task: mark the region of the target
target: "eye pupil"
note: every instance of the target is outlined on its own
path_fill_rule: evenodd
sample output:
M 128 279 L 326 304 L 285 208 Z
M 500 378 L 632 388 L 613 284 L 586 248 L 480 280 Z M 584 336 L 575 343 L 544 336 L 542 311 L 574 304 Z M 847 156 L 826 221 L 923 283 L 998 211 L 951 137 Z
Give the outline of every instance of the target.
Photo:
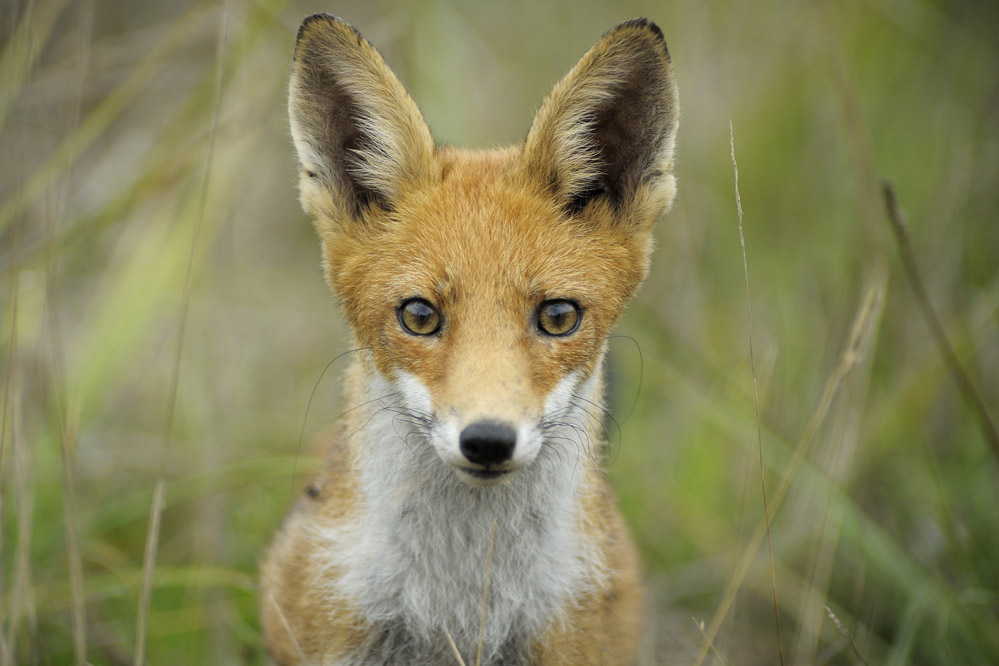
M 573 333 L 578 327 L 582 312 L 578 304 L 568 300 L 554 300 L 544 302 L 539 309 L 538 320 L 538 326 L 545 333 L 552 336 L 564 336 Z
M 403 303 L 398 310 L 398 318 L 403 329 L 411 334 L 424 336 L 436 333 L 440 329 L 441 317 L 438 311 L 428 302 L 422 299 L 414 298 Z

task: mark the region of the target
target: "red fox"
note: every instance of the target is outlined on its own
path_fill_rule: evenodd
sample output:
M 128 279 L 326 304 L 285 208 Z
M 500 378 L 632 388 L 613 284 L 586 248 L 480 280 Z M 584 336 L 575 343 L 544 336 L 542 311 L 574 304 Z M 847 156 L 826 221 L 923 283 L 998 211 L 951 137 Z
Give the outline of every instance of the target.
M 674 199 L 673 151 L 678 122 L 678 91 L 661 29 L 644 18 L 622 23 L 605 34 L 545 98 L 521 146 L 476 152 L 437 146 L 417 107 L 375 49 L 355 29 L 332 15 L 307 17 L 298 31 L 289 94 L 290 125 L 300 164 L 300 201 L 318 230 L 326 276 L 351 326 L 357 346 L 345 385 L 346 411 L 325 466 L 280 529 L 262 567 L 262 620 L 267 650 L 275 663 L 341 666 L 456 665 L 521 666 L 633 664 L 642 631 L 644 595 L 636 551 L 607 482 L 602 464 L 603 364 L 609 331 L 647 274 L 654 223 Z

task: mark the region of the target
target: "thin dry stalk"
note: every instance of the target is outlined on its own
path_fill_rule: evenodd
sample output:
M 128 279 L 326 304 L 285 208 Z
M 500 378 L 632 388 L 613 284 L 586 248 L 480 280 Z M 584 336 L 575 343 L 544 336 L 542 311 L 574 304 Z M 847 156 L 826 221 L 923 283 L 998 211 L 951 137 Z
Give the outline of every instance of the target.
M 772 505 L 775 511 L 779 508 L 791 485 L 794 475 L 808 451 L 815 436 L 825 419 L 831 405 L 845 379 L 861 361 L 862 351 L 880 318 L 882 310 L 884 284 L 883 279 L 878 284 L 868 287 L 863 303 L 855 316 L 850 335 L 824 388 L 818 404 L 812 414 L 796 446 L 786 470 L 772 497 Z M 729 584 L 707 631 L 710 637 L 716 636 L 731 607 L 737 592 L 749 570 L 753 558 L 765 535 L 765 525 L 762 520 L 745 549 L 736 571 Z M 702 647 L 694 666 L 700 666 L 707 655 L 707 649 Z
M 56 252 L 57 246 L 54 242 L 46 257 L 46 309 L 52 361 L 52 382 L 55 388 L 56 411 L 62 467 L 62 487 L 69 573 L 72 597 L 72 628 L 75 665 L 83 666 L 87 663 L 86 612 L 79 530 L 76 520 L 76 507 L 74 477 L 74 464 L 76 444 L 76 428 L 69 425 L 65 393 L 65 368 L 57 293 L 58 269 Z M 78 124 L 85 77 L 89 65 L 93 10 L 93 2 L 85 2 L 81 8 L 77 29 L 78 51 L 76 79 L 78 87 L 73 99 L 72 123 L 74 131 Z M 65 193 L 57 193 L 55 207 L 51 215 L 51 238 L 56 239 L 59 235 L 57 225 Z M 62 187 L 68 187 L 68 178 L 62 182 Z
M 75 666 L 85 666 L 87 650 L 85 613 L 85 597 L 83 579 L 82 557 L 80 550 L 80 539 L 76 522 L 76 510 L 73 477 L 73 453 L 75 435 L 66 424 L 64 408 L 59 406 L 59 423 L 61 456 L 62 460 L 62 488 L 63 494 L 68 563 L 72 596 L 72 626 Z
M 177 339 L 170 385 L 159 474 L 150 515 L 143 565 L 143 580 L 138 611 L 135 666 L 144 666 L 146 633 L 153 575 L 158 547 L 159 528 L 163 505 L 167 456 L 171 442 L 183 347 L 188 318 L 193 282 L 194 266 L 205 216 L 220 111 L 229 8 L 228 2 L 223 9 L 218 48 L 214 107 L 208 142 L 208 146 L 199 204 L 199 213 L 192 240 L 187 266 L 178 322 Z
M 887 215 L 898 244 L 900 256 L 907 279 L 916 297 L 918 303 L 940 353 L 952 377 L 963 397 L 971 407 L 977 417 L 984 437 L 989 445 L 997 463 L 999 463 L 999 434 L 981 397 L 963 368 L 947 336 L 943 326 L 931 302 L 918 268 L 903 215 L 898 206 L 892 182 L 886 181 L 882 184 Z
M 774 560 L 770 526 L 770 518 L 767 502 L 764 461 L 762 443 L 762 434 L 757 381 L 754 356 L 748 268 L 748 263 L 743 230 L 743 212 L 738 184 L 738 169 L 735 152 L 734 141 L 734 129 L 730 120 L 730 147 L 734 173 L 734 186 L 738 217 L 738 226 L 744 269 L 748 327 L 749 349 L 754 390 L 754 400 L 757 426 L 759 461 L 760 465 L 762 495 L 770 562 L 773 599 L 780 664 L 784 663 Z
M 844 389 L 835 410 L 830 409 L 831 415 L 827 438 L 827 460 L 823 470 L 829 481 L 842 486 L 847 484 L 850 469 L 859 450 L 863 413 L 871 380 L 872 365 L 871 350 L 876 347 L 877 328 L 871 329 L 871 336 L 865 333 L 870 321 L 880 321 L 883 308 L 883 292 L 887 285 L 887 273 L 878 273 L 875 285 L 868 290 L 860 316 L 849 333 L 845 352 L 851 359 L 848 367 L 854 368 L 850 378 L 844 377 Z M 810 582 L 804 593 L 797 625 L 799 632 L 789 659 L 791 663 L 813 660 L 819 653 L 819 644 L 822 638 L 823 606 L 828 595 L 841 531 L 842 511 L 834 504 L 827 503 L 816 523 L 818 539 L 806 580 Z
M 143 577 L 139 603 L 134 663 L 138 666 L 142 666 L 144 662 L 148 615 L 155 564 L 156 553 L 158 548 L 159 530 L 165 491 L 165 480 L 162 474 L 157 480 L 154 492 L 146 538 L 143 565 Z
M 2 561 L 4 542 L 4 513 L 3 508 L 5 494 L 7 438 L 9 428 L 12 435 L 13 416 L 11 407 L 13 398 L 12 385 L 17 358 L 17 327 L 19 298 L 20 258 L 20 226 L 16 224 L 12 232 L 11 246 L 12 260 L 10 265 L 9 288 L 10 320 L 7 341 L 2 414 L 0 418 L 0 561 Z M 7 666 L 12 658 L 9 653 L 6 639 L 0 630 L 0 666 Z M 0 628 L 2 628 L 5 611 L 4 605 L 0 602 Z M 4 590 L 3 567 L 0 567 L 0 591 Z
M 824 607 L 828 615 L 839 631 L 845 635 L 848 639 L 856 657 L 862 666 L 869 666 L 860 652 L 850 632 L 843 624 L 833 612 L 828 605 L 824 606 Z
M 454 654 L 457 661 L 460 666 L 466 666 L 466 665 L 449 631 L 444 627 L 445 635 Z
M 704 637 L 705 640 L 710 649 L 715 655 L 719 662 L 723 666 L 727 666 L 722 654 L 720 652 L 715 645 L 711 637 L 706 633 L 704 621 L 699 621 L 695 618 L 691 617 L 692 620 Z
M 32 579 L 32 531 L 35 505 L 35 452 L 31 446 L 26 445 L 22 421 L 24 407 L 21 403 L 23 398 L 15 389 L 13 397 L 11 429 L 11 438 L 14 467 L 13 471 L 17 537 L 12 589 L 5 595 L 10 604 L 11 610 L 8 627 L 7 644 L 11 655 L 18 655 L 17 644 L 19 628 L 26 622 L 29 645 L 37 629 L 37 616 Z
M 221 553 L 222 541 L 226 537 L 224 507 L 227 500 L 224 494 L 212 493 L 201 500 L 197 518 L 190 526 L 197 545 L 188 560 L 210 566 L 216 563 Z M 216 44 L 214 80 L 213 79 L 214 106 L 212 110 L 212 133 L 209 137 L 210 143 L 200 195 L 200 217 L 204 218 L 207 201 L 208 183 L 214 151 L 214 129 L 219 123 L 221 100 L 223 67 L 228 41 L 228 21 L 232 0 L 224 0 L 220 5 L 222 16 L 218 29 Z M 194 626 L 202 626 L 213 612 L 211 608 L 216 607 L 215 613 L 224 613 L 229 607 L 229 598 L 220 588 L 213 586 L 189 586 L 185 591 L 185 621 Z M 189 659 L 196 662 L 222 663 L 232 654 L 231 633 L 221 623 L 209 622 L 204 643 L 192 649 Z M 219 446 L 200 447 L 201 464 L 206 469 L 214 469 L 219 463 L 222 455 Z M 226 418 L 216 418 L 212 423 L 225 430 Z M 213 267 L 225 272 L 225 268 L 218 262 L 213 262 Z M 199 218 L 196 234 L 200 236 L 201 222 Z M 219 148 L 220 155 L 224 155 L 224 148 Z M 214 396 L 224 393 L 216 390 Z M 190 262 L 194 260 L 193 248 Z M 228 258 L 228 252 L 221 256 Z
M 16 225 L 13 235 L 13 259 L 11 263 L 10 294 L 11 311 L 5 369 L 2 417 L 0 417 L 0 561 L 2 561 L 4 546 L 4 514 L 3 506 L 5 493 L 7 437 L 9 425 L 12 433 L 12 380 L 17 358 L 16 341 L 20 266 L 18 260 L 20 249 L 20 228 Z M 13 659 L 6 635 L 2 631 L 3 621 L 6 614 L 4 604 L 0 603 L 0 666 L 11 666 Z M 6 590 L 3 575 L 3 567 L 0 567 L 0 591 Z
M 306 658 L 300 647 L 296 637 L 281 607 L 278 603 L 272 592 L 268 589 L 268 599 L 276 610 L 283 626 L 296 650 L 301 663 L 306 663 Z
M 15 390 L 13 384 L 17 361 L 17 331 L 21 265 L 21 225 L 15 222 L 10 234 L 10 248 L 11 258 L 9 284 L 10 322 L 5 368 L 3 409 L 0 421 L 0 563 L 4 549 L 4 507 L 8 427 L 10 433 L 12 454 L 18 456 L 15 432 L 16 410 L 13 405 Z M 0 128 L 4 122 L 23 81 L 27 79 L 34 64 L 41 51 L 35 40 L 37 28 L 34 3 L 26 7 L 20 22 L 0 58 L 0 72 L 5 84 L 0 91 Z M 0 567 L 0 666 L 13 665 L 17 624 L 19 620 L 19 608 L 20 572 L 15 573 L 13 589 L 7 590 L 3 574 L 4 567 Z M 23 521 L 21 495 L 21 475 L 15 469 L 15 494 L 18 513 L 18 536 L 17 563 L 21 565 L 22 537 L 27 527 Z M 10 619 L 7 633 L 2 632 L 8 602 L 10 606 Z M 48 29 L 38 36 L 46 42 L 55 20 L 53 16 Z
M 497 515 L 494 514 L 491 529 L 490 540 L 488 549 L 482 600 L 477 650 L 476 666 L 481 666 L 482 649 L 484 636 L 484 628 L 486 616 L 488 594 L 491 575 L 491 564 L 493 553 L 497 523 Z
M 21 250 L 23 225 L 18 220 L 11 229 L 10 301 L 11 305 L 8 353 L 6 365 L 2 430 L 0 434 L 0 555 L 3 550 L 3 516 L 7 514 L 2 505 L 7 477 L 6 462 L 9 455 L 12 459 L 13 495 L 15 509 L 16 545 L 14 554 L 15 564 L 11 584 L 0 587 L 0 602 L 5 602 L 6 608 L 0 603 L 0 620 L 6 616 L 7 630 L 0 641 L 0 657 L 4 664 L 13 664 L 17 649 L 18 629 L 26 614 L 30 624 L 33 613 L 31 590 L 31 565 L 30 552 L 33 499 L 29 491 L 29 481 L 33 475 L 25 458 L 31 456 L 31 450 L 25 451 L 21 443 L 21 388 L 18 384 L 21 373 L 18 345 L 18 327 L 20 307 Z M 6 451 L 8 432 L 10 439 L 10 452 Z M 0 577 L 0 583 L 6 582 Z

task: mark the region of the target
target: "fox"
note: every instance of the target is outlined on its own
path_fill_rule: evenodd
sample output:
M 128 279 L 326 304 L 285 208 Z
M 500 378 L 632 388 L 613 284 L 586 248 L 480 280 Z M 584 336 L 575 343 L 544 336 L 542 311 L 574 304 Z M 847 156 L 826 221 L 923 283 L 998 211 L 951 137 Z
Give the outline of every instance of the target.
M 343 381 L 345 413 L 336 425 L 324 463 L 274 537 L 261 565 L 261 622 L 266 652 L 277 665 L 359 666 L 422 665 L 534 666 L 634 665 L 645 631 L 646 599 L 637 549 L 606 477 L 604 368 L 609 332 L 648 273 L 655 223 L 675 199 L 674 146 L 678 123 L 678 91 L 665 38 L 656 23 L 642 18 L 621 23 L 604 34 L 543 100 L 521 145 L 480 151 L 437 145 L 416 104 L 372 44 L 341 18 L 319 13 L 305 18 L 297 34 L 288 98 L 291 135 L 298 158 L 300 203 L 318 231 L 324 274 L 352 331 L 354 350 Z

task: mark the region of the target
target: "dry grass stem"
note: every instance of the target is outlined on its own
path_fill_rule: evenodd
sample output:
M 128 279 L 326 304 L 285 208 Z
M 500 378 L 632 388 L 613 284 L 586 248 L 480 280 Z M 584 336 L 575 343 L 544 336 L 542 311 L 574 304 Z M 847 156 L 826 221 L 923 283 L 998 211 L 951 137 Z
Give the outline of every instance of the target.
M 786 470 L 772 497 L 772 505 L 775 511 L 779 509 L 792 483 L 798 468 L 804 459 L 844 380 L 860 361 L 862 352 L 880 319 L 883 306 L 884 281 L 867 288 L 864 300 L 854 319 L 848 339 L 841 352 L 836 366 L 828 378 L 817 406 L 813 411 L 795 448 Z M 708 637 L 716 636 L 734 601 L 736 593 L 749 570 L 753 558 L 766 534 L 766 523 L 762 520 L 744 550 L 740 561 L 707 631 Z M 707 650 L 703 648 L 694 665 L 699 666 L 707 655 Z
M 7 646 L 12 656 L 18 655 L 17 640 L 22 623 L 27 623 L 27 635 L 30 644 L 37 629 L 37 612 L 32 579 L 32 527 L 35 510 L 35 457 L 33 449 L 25 445 L 22 430 L 23 426 L 19 412 L 22 407 L 23 397 L 15 390 L 12 423 L 12 453 L 14 460 L 14 488 L 17 534 L 17 545 L 15 556 L 13 588 L 5 595 L 11 608 L 8 624 Z
M 86 598 L 83 579 L 83 567 L 77 518 L 74 476 L 77 436 L 77 427 L 69 422 L 69 414 L 66 399 L 66 378 L 63 339 L 60 321 L 60 307 L 57 294 L 57 284 L 59 279 L 58 258 L 54 249 L 46 253 L 46 286 L 45 305 L 51 349 L 51 380 L 54 387 L 56 416 L 62 466 L 61 483 L 62 487 L 68 566 L 72 598 L 72 630 L 75 666 L 83 666 L 87 663 Z M 74 130 L 78 126 L 83 92 L 83 85 L 89 65 L 91 36 L 93 20 L 93 2 L 81 3 L 76 37 L 79 56 L 75 75 L 77 86 L 73 99 L 71 122 Z M 54 239 L 59 238 L 58 225 L 65 194 L 57 190 L 53 211 L 49 216 L 49 235 Z M 60 190 L 68 188 L 68 177 L 59 183 Z
M 828 615 L 839 631 L 847 637 L 857 659 L 862 666 L 869 666 L 860 652 L 850 632 L 843 624 L 833 612 L 828 605 L 824 606 L 824 607 Z
M 295 635 L 280 605 L 277 601 L 273 594 L 268 591 L 268 599 L 277 612 L 283 626 L 296 650 L 299 658 L 302 663 L 306 663 L 306 657 L 302 651 Z
M 11 309 L 6 356 L 2 413 L 0 420 L 0 562 L 4 551 L 4 518 L 5 514 L 4 507 L 8 432 L 12 432 L 12 380 L 16 363 L 16 328 L 18 309 L 18 284 L 19 268 L 17 260 L 17 243 L 18 233 L 15 229 L 14 249 L 15 257 L 11 264 L 12 272 L 10 283 L 10 297 Z M 6 613 L 5 602 L 10 599 L 4 594 L 4 603 L 0 603 L 0 666 L 11 666 L 13 658 L 7 637 L 2 630 Z M 3 567 L 0 567 L 0 591 L 6 590 L 6 582 L 3 575 Z
M 986 440 L 997 463 L 999 463 L 999 434 L 980 395 L 962 366 L 947 336 L 943 326 L 932 304 L 918 268 L 903 215 L 899 208 L 892 183 L 887 181 L 882 185 L 887 215 L 898 244 L 900 256 L 907 279 L 914 292 L 918 303 L 940 353 L 957 387 L 974 412 L 980 424 L 983 435 Z
M 142 583 L 138 608 L 136 639 L 134 658 L 134 666 L 142 666 L 145 662 L 145 649 L 147 634 L 147 626 L 152 585 L 155 568 L 155 563 L 158 546 L 160 524 L 165 492 L 165 479 L 161 474 L 156 483 L 149 515 L 149 520 L 144 551 Z
M 179 316 L 177 335 L 168 399 L 159 474 L 150 515 L 143 566 L 143 583 L 140 598 L 135 659 L 136 666 L 143 666 L 145 655 L 145 642 L 153 573 L 155 567 L 158 542 L 158 534 L 163 503 L 167 455 L 170 449 L 179 383 L 180 369 L 193 285 L 194 266 L 199 246 L 199 240 L 204 222 L 220 112 L 229 9 L 228 1 L 222 12 L 216 60 L 215 98 L 198 210 L 198 218 L 189 252 Z
M 727 666 L 723 656 L 714 643 L 712 638 L 706 633 L 704 620 L 699 621 L 695 618 L 691 618 L 704 638 L 707 645 L 714 654 L 722 666 Z
M 66 416 L 61 405 L 59 409 L 60 433 L 60 446 L 62 462 L 62 488 L 63 492 L 68 564 L 72 596 L 72 626 L 75 662 L 76 666 L 84 666 L 86 662 L 87 644 L 86 637 L 85 596 L 79 530 L 76 519 L 76 507 L 73 477 L 73 455 L 75 432 L 66 426 Z
M 770 516 L 767 503 L 765 472 L 762 443 L 762 433 L 758 391 L 753 344 L 750 293 L 747 256 L 743 230 L 743 212 L 738 184 L 738 171 L 734 143 L 734 129 L 730 120 L 730 146 L 734 175 L 734 187 L 738 218 L 738 226 L 744 269 L 748 327 L 749 349 L 754 390 L 754 397 L 758 442 L 758 447 L 763 505 L 770 564 L 774 611 L 780 664 L 784 664 L 774 560 L 770 526 Z
M 15 559 L 13 589 L 7 597 L 12 607 L 9 621 L 7 642 L 12 655 L 17 655 L 17 640 L 20 626 L 26 621 L 28 638 L 32 640 L 37 629 L 37 610 L 32 579 L 33 561 L 31 556 L 33 535 L 32 528 L 35 512 L 35 454 L 33 449 L 25 444 L 20 414 L 24 397 L 15 393 L 12 424 L 12 445 L 15 468 L 13 472 L 17 530 L 17 544 Z
M 484 634 L 484 628 L 486 616 L 488 595 L 491 573 L 491 565 L 497 525 L 497 516 L 494 514 L 491 527 L 490 540 L 488 549 L 483 590 L 477 651 L 476 666 L 481 666 L 482 649 Z
M 7 620 L 7 631 L 0 646 L 0 657 L 5 663 L 13 664 L 17 651 L 18 630 L 26 616 L 33 626 L 34 609 L 31 582 L 31 523 L 33 518 L 34 500 L 29 484 L 33 478 L 32 451 L 22 446 L 21 436 L 22 404 L 21 368 L 19 344 L 19 331 L 21 276 L 20 251 L 22 239 L 22 224 L 15 224 L 10 235 L 12 254 L 10 284 L 10 308 L 11 314 L 6 365 L 2 430 L 0 434 L 0 528 L 5 514 L 2 503 L 6 488 L 7 470 L 6 461 L 9 455 L 13 460 L 13 490 L 15 510 L 16 542 L 13 582 L 8 588 L 2 576 L 5 567 L 0 567 L 0 607 L 0 619 Z M 3 551 L 5 530 L 0 529 L 0 555 Z M 10 442 L 9 454 L 7 444 L 8 433 Z
M 445 635 L 453 652 L 459 666 L 466 666 L 466 665 L 450 633 L 446 627 L 444 629 Z

